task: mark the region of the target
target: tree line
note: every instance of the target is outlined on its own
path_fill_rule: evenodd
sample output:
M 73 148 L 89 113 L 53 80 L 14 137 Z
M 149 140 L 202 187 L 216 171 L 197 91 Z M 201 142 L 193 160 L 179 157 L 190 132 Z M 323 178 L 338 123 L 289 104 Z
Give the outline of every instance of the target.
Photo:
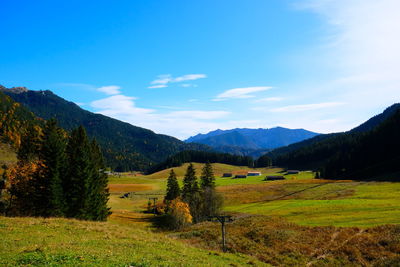
M 17 152 L 18 161 L 15 166 L 8 168 L 4 165 L 2 178 L 3 182 L 2 205 L 3 212 L 7 215 L 14 216 L 65 217 L 100 221 L 105 220 L 110 213 L 107 203 L 109 195 L 107 187 L 108 177 L 104 172 L 105 168 L 104 160 L 99 146 L 94 139 L 89 140 L 85 130 L 82 126 L 75 129 L 69 134 L 57 125 L 56 121 L 52 119 L 46 122 L 42 128 L 36 125 L 30 125 L 21 137 L 21 143 Z
M 231 155 L 233 154 L 202 151 L 189 150 L 180 152 L 166 159 L 165 161 L 150 168 L 148 172 L 149 174 L 169 168 L 178 167 L 185 163 L 193 162 L 202 163 L 221 163 L 228 164 L 236 166 L 261 167 L 267 167 L 272 165 L 271 159 L 267 156 L 261 157 L 255 160 L 251 157 L 247 156 Z

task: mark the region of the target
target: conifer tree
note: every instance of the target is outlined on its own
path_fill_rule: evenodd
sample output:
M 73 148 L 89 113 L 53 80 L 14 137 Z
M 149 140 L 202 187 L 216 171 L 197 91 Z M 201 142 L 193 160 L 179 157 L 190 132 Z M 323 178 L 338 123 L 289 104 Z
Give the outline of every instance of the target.
M 88 219 L 99 221 L 103 221 L 107 219 L 108 215 L 110 215 L 110 210 L 107 206 L 109 196 L 108 183 L 108 177 L 105 171 L 105 165 L 103 156 L 100 148 L 95 139 L 93 139 L 90 145 L 91 147 L 91 152 L 93 172 L 89 186 L 89 201 L 87 213 L 88 215 Z
M 204 166 L 202 170 L 202 173 L 200 179 L 201 188 L 203 191 L 207 188 L 211 188 L 214 189 L 215 187 L 215 179 L 213 171 L 212 166 L 208 161 Z
M 89 204 L 89 184 L 93 175 L 93 165 L 91 161 L 92 157 L 91 152 L 91 148 L 84 128 L 81 126 L 72 131 L 67 147 L 68 174 L 64 180 L 63 186 L 65 193 L 67 205 L 67 211 L 66 216 L 83 219 L 89 219 L 90 215 L 88 214 Z
M 209 216 L 217 215 L 222 207 L 223 200 L 221 195 L 218 194 L 215 189 L 215 179 L 211 163 L 206 163 L 202 169 L 201 182 L 201 198 L 202 204 L 199 209 L 201 209 L 200 214 L 197 219 L 198 221 L 205 220 Z
M 171 201 L 179 197 L 180 195 L 180 190 L 177 178 L 175 173 L 173 169 L 170 172 L 167 182 L 167 192 L 165 198 L 166 201 Z
M 198 192 L 199 192 L 199 189 L 196 175 L 194 167 L 192 163 L 190 163 L 186 171 L 183 182 L 182 197 L 184 201 L 188 202 L 193 195 Z
M 184 179 L 183 184 L 184 182 L 182 193 L 183 202 L 184 201 L 189 205 L 190 211 L 191 214 L 195 223 L 200 221 L 203 202 L 201 196 L 194 167 L 192 163 L 190 163 L 187 169 Z
M 35 205 L 38 215 L 47 217 L 48 216 L 63 216 L 65 211 L 65 201 L 62 183 L 66 170 L 66 156 L 65 152 L 66 146 L 66 134 L 62 129 L 58 127 L 56 121 L 52 119 L 46 122 L 43 132 L 40 149 L 38 153 L 39 155 L 40 168 L 35 175 L 36 188 L 35 201 Z

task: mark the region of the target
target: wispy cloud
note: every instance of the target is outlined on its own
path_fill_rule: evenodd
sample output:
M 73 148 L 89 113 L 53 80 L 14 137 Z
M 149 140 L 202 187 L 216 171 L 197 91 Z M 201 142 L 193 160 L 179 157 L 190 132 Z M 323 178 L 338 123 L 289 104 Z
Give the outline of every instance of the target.
M 173 83 L 179 83 L 188 81 L 192 81 L 200 79 L 205 78 L 208 76 L 204 74 L 187 74 L 182 76 L 176 77 L 171 76 L 173 75 L 167 74 L 165 75 L 159 75 L 155 80 L 151 82 L 151 86 L 147 87 L 150 88 L 163 88 L 168 86 L 168 84 Z M 183 87 L 188 87 L 193 86 L 192 84 L 188 83 L 181 85 Z
M 116 85 L 111 85 L 109 86 L 104 86 L 97 88 L 97 91 L 104 93 L 108 95 L 116 95 L 120 94 L 120 91 L 121 87 Z
M 271 109 L 272 112 L 294 112 L 307 111 L 320 109 L 327 108 L 335 107 L 340 106 L 345 104 L 346 103 L 338 102 L 325 102 L 323 103 L 308 104 L 300 105 L 294 105 L 286 106 L 278 108 Z
M 262 98 L 254 100 L 255 103 L 264 102 L 275 102 L 283 100 L 283 98 L 281 97 L 268 97 L 266 98 Z
M 135 116 L 149 114 L 155 111 L 154 110 L 141 108 L 136 107 L 134 101 L 137 98 L 121 95 L 115 95 L 107 98 L 102 99 L 91 102 L 92 107 L 99 110 L 99 112 L 105 115 L 109 116 L 128 115 L 130 114 Z
M 251 93 L 254 93 L 268 90 L 272 88 L 273 87 L 263 86 L 260 86 L 256 87 L 252 87 L 238 88 L 230 89 L 216 96 L 213 100 L 214 101 L 223 101 L 229 99 L 238 99 L 251 98 L 256 96 Z
M 137 99 L 133 97 L 121 95 L 116 95 L 91 102 L 91 107 L 95 109 L 97 112 L 129 123 L 138 126 L 153 130 L 160 133 L 167 134 L 180 138 L 184 138 L 202 131 L 210 131 L 219 127 L 220 124 L 215 121 L 216 120 L 223 119 L 230 115 L 230 112 L 223 110 L 175 110 L 164 112 L 157 110 L 138 107 L 135 102 Z M 164 109 L 171 109 L 171 107 L 160 107 Z
M 165 84 L 160 84 L 158 85 L 153 85 L 148 87 L 148 88 L 153 89 L 160 88 L 164 88 L 168 86 Z

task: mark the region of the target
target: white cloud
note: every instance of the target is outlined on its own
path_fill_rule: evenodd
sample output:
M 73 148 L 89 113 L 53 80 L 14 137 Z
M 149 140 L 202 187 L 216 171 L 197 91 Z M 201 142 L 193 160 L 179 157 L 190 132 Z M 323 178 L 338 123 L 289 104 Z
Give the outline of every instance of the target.
M 216 120 L 222 119 L 230 115 L 230 112 L 222 110 L 189 110 L 169 111 L 165 113 L 162 113 L 156 110 L 137 107 L 135 102 L 136 98 L 122 95 L 116 95 L 91 102 L 91 105 L 97 112 L 129 123 L 133 125 L 153 130 L 159 133 L 168 134 L 180 138 L 186 138 L 201 131 L 210 131 L 217 128 L 220 124 L 215 121 Z
M 323 103 L 310 104 L 298 105 L 293 105 L 277 108 L 271 109 L 272 112 L 294 112 L 307 111 L 320 109 L 327 108 L 335 107 L 340 106 L 345 104 L 346 103 L 336 102 L 327 102 Z
M 319 62 L 317 66 L 312 66 L 313 69 L 323 69 L 331 73 L 330 78 L 326 79 L 325 84 L 320 84 L 321 90 L 331 91 L 340 96 L 351 101 L 358 107 L 381 108 L 400 100 L 399 88 L 400 80 L 400 49 L 400 18 L 398 14 L 400 9 L 400 1 L 396 0 L 309 0 L 301 2 L 301 8 L 314 12 L 327 22 L 326 29 L 327 37 L 319 49 Z
M 148 88 L 152 89 L 159 88 L 164 88 L 168 86 L 164 84 L 161 84 L 157 85 L 149 86 Z
M 249 98 L 256 97 L 250 93 L 252 93 L 264 91 L 271 89 L 273 87 L 261 86 L 257 86 L 259 87 L 254 87 L 238 88 L 230 89 L 216 96 L 217 97 L 212 100 L 215 101 L 221 101 L 229 99 L 238 99 Z
M 92 107 L 99 110 L 99 113 L 109 116 L 117 116 L 136 115 L 134 116 L 140 115 L 151 114 L 155 110 L 140 108 L 136 107 L 134 101 L 137 98 L 120 95 L 115 95 L 110 97 L 98 100 L 91 102 Z
M 168 84 L 173 83 L 178 83 L 187 81 L 191 81 L 199 79 L 205 78 L 208 76 L 204 74 L 188 74 L 174 78 L 173 76 L 169 74 L 164 74 L 166 75 L 159 75 L 156 80 L 152 81 L 151 84 L 153 84 L 147 88 L 163 88 L 168 86 Z M 193 86 L 194 87 L 196 85 L 188 84 L 183 84 L 180 86 L 185 87 L 189 87 Z
M 120 91 L 121 87 L 119 86 L 113 85 L 109 85 L 111 86 L 104 86 L 97 88 L 97 91 L 104 93 L 108 95 L 116 95 L 120 94 Z
M 257 103 L 262 102 L 275 102 L 283 100 L 283 98 L 279 97 L 269 97 L 265 98 L 261 98 L 253 101 Z
M 195 80 L 203 78 L 204 78 L 208 77 L 204 74 L 189 74 L 185 75 L 178 77 L 174 79 L 174 82 L 181 82 L 186 81 Z

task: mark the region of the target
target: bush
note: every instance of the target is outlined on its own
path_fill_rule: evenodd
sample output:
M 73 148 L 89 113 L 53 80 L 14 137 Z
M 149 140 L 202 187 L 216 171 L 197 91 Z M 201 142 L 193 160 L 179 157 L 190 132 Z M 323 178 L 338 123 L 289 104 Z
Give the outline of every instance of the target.
M 169 203 L 168 210 L 165 216 L 165 224 L 167 228 L 177 230 L 175 229 L 180 229 L 191 224 L 193 219 L 190 213 L 190 210 L 188 204 L 182 201 L 178 198 L 178 199 L 173 200 Z

